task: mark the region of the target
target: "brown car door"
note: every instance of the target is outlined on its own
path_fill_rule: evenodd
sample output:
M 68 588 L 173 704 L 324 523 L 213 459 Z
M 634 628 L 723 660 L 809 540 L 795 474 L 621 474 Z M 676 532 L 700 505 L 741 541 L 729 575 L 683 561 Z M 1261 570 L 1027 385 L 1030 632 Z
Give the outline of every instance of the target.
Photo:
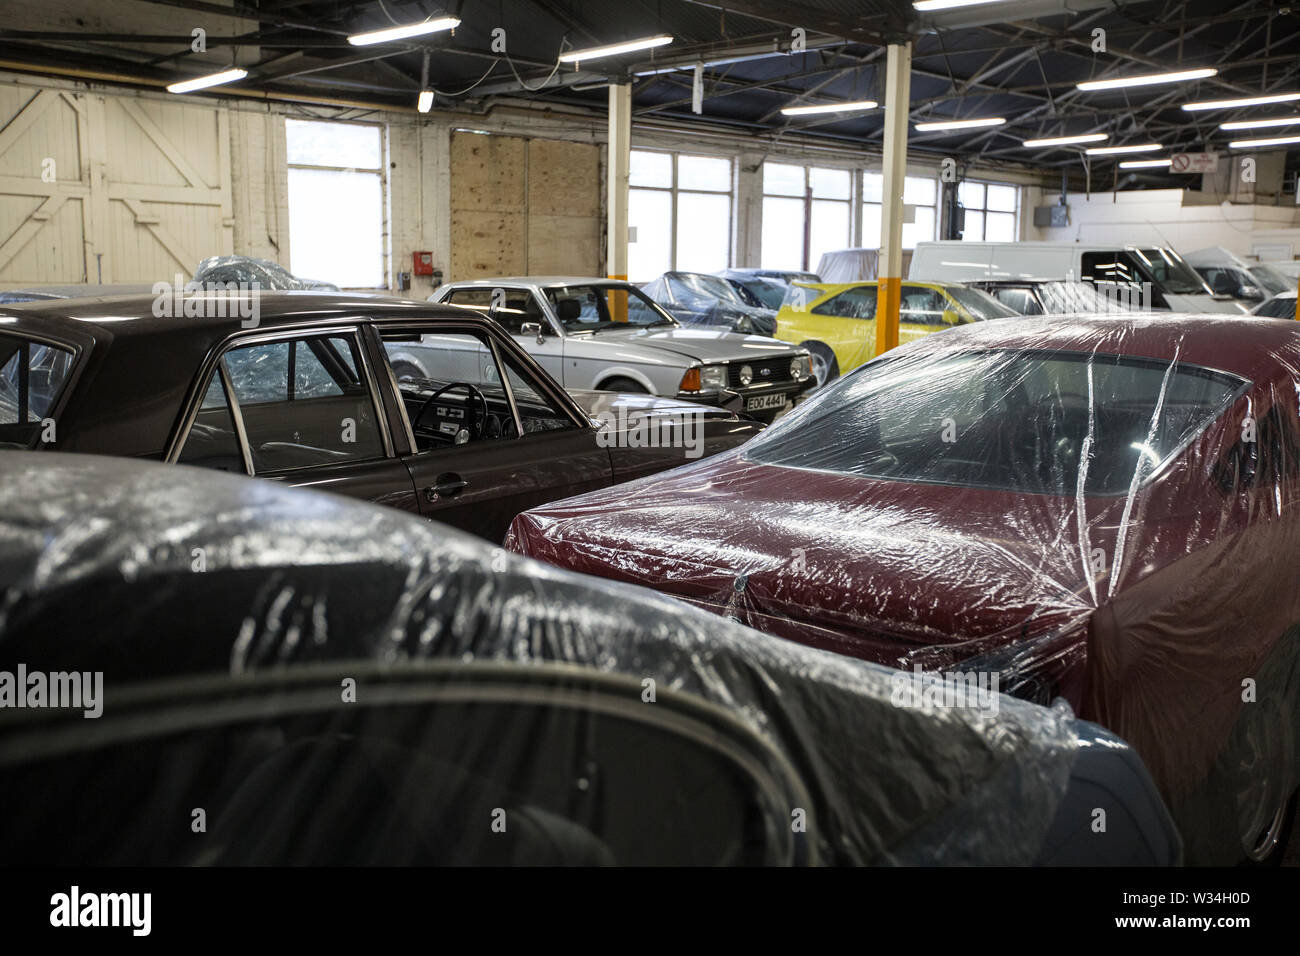
M 386 354 L 402 354 L 407 363 L 420 365 L 421 378 L 396 383 L 402 400 L 402 426 L 414 450 L 403 457 L 414 485 L 421 514 L 499 543 L 516 514 L 532 507 L 613 483 L 610 454 L 597 443 L 596 434 L 553 382 L 541 380 L 545 374 L 515 354 L 512 343 L 481 328 L 452 328 L 444 321 L 383 326 L 379 333 Z
M 180 463 L 238 472 L 351 496 L 414 512 L 419 510 L 409 472 L 395 453 L 387 421 L 378 402 L 377 380 L 361 346 L 358 328 L 333 328 L 327 331 L 274 333 L 242 338 L 227 349 L 205 386 L 204 395 L 174 460 Z

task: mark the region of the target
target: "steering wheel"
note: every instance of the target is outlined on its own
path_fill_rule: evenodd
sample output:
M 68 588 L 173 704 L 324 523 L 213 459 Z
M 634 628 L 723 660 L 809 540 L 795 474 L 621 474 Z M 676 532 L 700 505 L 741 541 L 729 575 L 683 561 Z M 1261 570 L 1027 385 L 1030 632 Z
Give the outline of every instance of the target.
M 490 415 L 489 407 L 486 398 L 479 388 L 467 382 L 451 382 L 439 388 L 426 399 L 412 422 L 412 431 L 417 430 L 423 418 L 434 403 L 445 393 L 456 388 L 465 388 L 468 392 L 464 406 L 470 418 L 466 423 L 466 428 L 469 433 L 469 440 L 476 440 L 482 437 L 483 427 Z M 483 414 L 481 419 L 475 419 L 470 411 L 475 397 L 482 406 Z

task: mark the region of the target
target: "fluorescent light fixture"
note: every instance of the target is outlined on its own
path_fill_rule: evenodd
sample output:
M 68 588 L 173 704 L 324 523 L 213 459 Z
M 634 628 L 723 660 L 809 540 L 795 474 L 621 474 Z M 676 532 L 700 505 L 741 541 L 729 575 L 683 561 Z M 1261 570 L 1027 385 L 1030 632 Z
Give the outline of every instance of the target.
M 363 46 L 396 41 L 454 29 L 462 22 L 456 17 L 443 17 L 412 24 L 388 28 L 349 36 L 347 41 L 353 45 Z
M 1219 128 L 1226 131 L 1241 130 L 1282 126 L 1300 124 L 1300 114 L 1295 116 L 1268 118 L 1254 120 L 1227 122 L 1220 124 Z
M 1162 148 L 1161 144 L 1156 143 L 1134 145 L 1087 148 L 1086 155 L 1113 155 L 1154 151 Z
M 236 81 L 244 78 L 248 75 L 246 70 L 239 68 L 235 68 L 226 71 L 168 85 L 167 90 L 172 93 L 181 94 Z
M 1229 142 L 1229 147 L 1233 149 L 1240 149 L 1288 145 L 1300 143 L 1300 135 L 1274 138 L 1249 139 Z
M 432 106 L 434 99 L 434 94 L 432 90 L 425 89 L 421 91 L 418 96 L 417 109 L 419 113 L 428 113 Z
M 919 132 L 956 130 L 1003 125 L 1006 121 L 1004 117 L 987 118 L 916 123 L 914 129 Z
M 1093 142 L 1101 142 L 1108 139 L 1109 135 L 1105 133 L 1094 133 L 1060 137 L 1026 140 L 1021 144 L 1025 147 L 1050 147 Z
M 1242 107 L 1288 102 L 1300 100 L 1300 93 L 1282 93 L 1253 97 L 1234 99 L 1197 102 L 1183 105 L 1182 110 L 1187 111 L 1195 111 L 1221 109 L 1232 109 Z
M 674 37 L 667 35 L 661 35 L 616 44 L 567 52 L 559 57 L 559 62 L 577 62 L 600 57 L 613 56 L 631 52 L 663 46 L 674 42 Z
M 998 2 L 1003 2 L 1003 0 L 914 0 L 913 7 L 919 12 L 926 12 L 972 6 Z
M 1118 164 L 1120 169 L 1154 168 L 1170 167 L 1172 159 L 1151 159 L 1149 160 L 1133 160 L 1123 161 Z
M 1098 91 L 1190 81 L 1215 76 L 1218 71 L 1212 67 L 1191 70 L 1088 81 L 1076 84 L 1077 89 L 1084 91 Z
M 862 101 L 791 107 L 782 108 L 781 113 L 788 116 L 796 116 L 868 110 L 875 109 L 879 104 L 875 101 L 866 100 Z

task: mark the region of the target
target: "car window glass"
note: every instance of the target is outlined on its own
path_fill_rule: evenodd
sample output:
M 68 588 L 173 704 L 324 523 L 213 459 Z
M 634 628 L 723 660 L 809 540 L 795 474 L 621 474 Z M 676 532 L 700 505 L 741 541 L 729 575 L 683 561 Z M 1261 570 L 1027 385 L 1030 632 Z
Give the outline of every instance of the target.
M 513 335 L 521 335 L 523 323 L 545 324 L 541 309 L 530 291 L 512 288 L 484 288 L 454 290 L 448 300 L 452 304 L 470 307 L 492 319 Z
M 924 287 L 904 285 L 901 290 L 900 322 L 936 326 L 944 326 L 943 315 L 945 304 L 943 297 L 933 290 Z
M 303 398 L 343 394 L 343 387 L 329 372 L 307 342 L 300 340 L 294 344 L 294 383 L 293 394 L 295 398 Z M 352 379 L 356 379 L 356 371 L 350 362 L 351 354 L 344 341 L 336 338 L 328 340 L 334 347 L 334 354 L 340 359 Z
M 811 311 L 816 314 L 858 319 L 874 319 L 877 301 L 877 288 L 872 286 L 849 289 L 814 307 Z
M 1029 290 L 1021 288 L 1001 288 L 994 291 L 995 298 L 1019 314 L 1024 315 L 1041 315 L 1042 311 L 1034 297 Z
M 598 332 L 630 324 L 638 326 L 670 326 L 675 323 L 656 308 L 642 290 L 630 286 L 567 286 L 546 288 L 546 296 L 568 332 L 594 331 Z
M 459 445 L 518 437 L 513 414 L 496 361 L 486 341 L 475 334 L 446 332 L 422 333 L 417 330 L 385 330 L 380 334 L 399 386 L 418 451 L 426 452 Z M 408 368 L 419 369 L 415 374 L 398 374 Z
M 52 409 L 70 374 L 73 365 L 74 353 L 69 350 L 8 335 L 0 335 L 0 425 L 39 423 Z
M 506 356 L 504 360 L 511 389 L 515 399 L 524 433 L 529 434 L 538 432 L 570 429 L 579 427 L 551 399 L 547 398 L 531 373 L 516 362 L 512 356 Z
M 178 463 L 224 471 L 246 473 L 246 468 L 232 414 L 220 374 L 214 373 L 205 392 L 203 401 L 177 458 Z
M 342 336 L 308 336 L 296 340 L 254 344 L 229 350 L 223 358 L 230 375 L 256 472 L 277 471 L 383 457 L 383 447 L 375 401 L 365 380 L 357 375 L 359 350 L 354 334 Z M 296 364 L 303 355 L 305 390 L 299 394 Z M 291 380 L 288 361 L 292 344 L 296 375 Z
M 1075 498 L 1081 487 L 1085 494 L 1121 494 L 1156 469 L 1223 412 L 1245 381 L 1224 373 L 1154 360 L 1020 349 L 979 351 L 939 357 L 891 357 L 864 367 L 820 400 L 813 417 L 791 418 L 751 440 L 749 456 L 763 462 L 892 480 L 1002 489 Z
M 573 700 L 539 686 L 531 697 L 462 681 L 430 703 L 367 703 L 314 710 L 277 708 L 274 702 L 294 696 L 269 691 L 256 717 L 221 706 L 223 699 L 164 699 L 170 709 L 146 713 L 131 733 L 114 726 L 74 749 L 38 748 L 53 734 L 30 734 L 37 746 L 4 769 L 14 792 L 42 794 L 21 812 L 0 814 L 0 862 L 9 865 L 345 865 L 759 865 L 791 862 L 794 841 L 770 778 L 738 755 L 710 725 L 621 713 L 611 692 L 584 691 Z M 209 807 L 207 826 L 198 835 L 185 826 L 158 826 L 163 808 Z M 383 696 L 401 694 L 401 683 L 366 674 L 365 682 Z M 510 824 L 501 832 L 476 822 L 499 816 Z M 171 726 L 178 711 L 188 718 L 179 731 Z

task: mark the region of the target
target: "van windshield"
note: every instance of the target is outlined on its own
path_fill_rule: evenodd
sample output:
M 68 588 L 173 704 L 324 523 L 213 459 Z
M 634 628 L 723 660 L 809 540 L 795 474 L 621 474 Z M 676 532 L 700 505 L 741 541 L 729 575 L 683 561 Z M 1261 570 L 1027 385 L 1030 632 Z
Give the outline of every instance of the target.
M 1197 273 L 1175 252 L 1169 249 L 1157 247 L 1136 250 L 1157 286 L 1165 293 L 1180 295 L 1211 295 L 1211 291 Z

